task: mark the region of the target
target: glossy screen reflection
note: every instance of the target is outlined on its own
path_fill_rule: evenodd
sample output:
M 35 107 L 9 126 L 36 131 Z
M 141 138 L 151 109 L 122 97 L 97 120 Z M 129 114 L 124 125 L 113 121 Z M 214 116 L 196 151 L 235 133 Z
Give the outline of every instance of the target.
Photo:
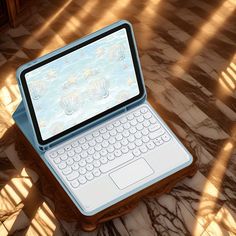
M 125 101 L 139 94 L 139 90 L 127 36 L 125 28 L 120 30 L 81 48 L 53 61 L 25 74 L 27 84 L 42 138 L 44 140 L 54 136 L 92 117 Z

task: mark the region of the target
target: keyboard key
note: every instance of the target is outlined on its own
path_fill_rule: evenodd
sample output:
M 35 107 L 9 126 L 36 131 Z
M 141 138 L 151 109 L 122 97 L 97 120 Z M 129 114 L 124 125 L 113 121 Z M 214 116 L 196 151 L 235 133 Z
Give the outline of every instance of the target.
M 134 151 L 133 149 L 133 154 L 136 156 L 138 156 L 142 153 L 137 149 L 135 149 Z
M 170 134 L 169 136 L 166 132 L 162 137 L 162 140 L 166 142 L 170 140 Z
M 140 148 L 140 150 L 142 153 L 146 153 L 148 150 L 146 146 L 144 145 L 143 144 Z
M 84 176 L 80 176 L 78 179 L 78 180 L 81 184 L 85 184 L 87 181 L 85 177 Z
M 115 151 L 113 150 L 115 150 L 113 146 L 109 146 L 107 149 L 108 152 L 111 153 Z
M 61 161 L 62 160 L 58 157 L 53 160 L 55 164 L 59 164 Z
M 71 186 L 74 188 L 78 188 L 79 184 L 78 180 L 73 180 L 75 181 L 70 182 Z
M 148 126 L 150 127 L 148 128 L 150 132 L 152 132 L 157 130 L 161 127 L 160 126 L 155 124 L 155 125 Z
M 147 128 L 145 128 L 140 132 L 144 135 L 148 135 L 149 132 Z
M 136 119 L 134 119 L 130 121 L 130 123 L 132 126 L 136 126 L 137 124 L 137 123 Z
M 93 163 L 94 167 L 99 167 L 101 164 L 99 160 L 95 160 Z
M 124 130 L 123 134 L 122 132 L 123 137 L 128 137 L 129 135 L 129 131 L 128 130 Z
M 151 150 L 154 149 L 155 145 L 152 141 L 147 144 L 147 148 Z
M 89 143 L 89 146 L 93 147 L 93 146 L 97 145 L 96 144 L 95 140 L 91 140 Z
M 102 149 L 100 152 L 101 156 L 105 156 L 107 153 L 106 149 Z
M 66 161 L 67 165 L 72 165 L 74 162 L 72 158 L 68 158 Z
M 95 152 L 94 148 L 89 148 L 88 150 L 88 154 L 92 155 L 92 154 L 96 153 Z
M 144 117 L 143 116 L 139 116 L 137 119 L 138 122 L 140 123 L 144 121 Z
M 103 141 L 102 137 L 100 136 L 96 138 L 96 142 L 100 143 L 101 142 Z
M 78 163 L 75 163 L 70 167 L 74 170 L 78 170 L 79 168 L 79 164 Z
M 129 123 L 128 122 L 123 125 L 124 129 L 129 129 L 131 127 Z
M 124 146 L 128 144 L 128 140 L 125 138 L 124 137 L 121 141 L 121 144 Z
M 148 127 L 150 124 L 151 123 L 147 120 L 146 119 L 143 123 L 144 128 L 145 127 Z
M 148 112 L 144 114 L 144 118 L 147 119 L 151 118 L 152 116 L 153 115 L 149 112 Z
M 72 171 L 71 167 L 68 167 L 68 166 L 61 172 L 65 175 L 67 175 L 71 173 Z
M 118 127 L 120 125 L 120 121 L 116 121 L 113 125 L 116 127 Z
M 79 172 L 82 176 L 83 175 L 87 172 L 85 168 L 83 167 L 82 166 L 79 170 Z
M 136 132 L 134 136 L 135 136 L 136 139 L 140 139 L 142 136 L 141 132 L 139 131 L 137 132 Z
M 130 120 L 134 119 L 134 115 L 133 114 L 129 114 L 127 117 L 128 120 Z
M 64 161 L 67 160 L 68 156 L 67 158 L 67 154 L 63 154 L 65 155 L 61 155 L 60 158 L 63 162 Z
M 111 124 L 110 123 L 107 127 L 106 126 L 107 130 L 109 130 L 109 131 L 113 129 L 114 126 Z
M 90 156 L 86 158 L 86 162 L 89 163 L 93 162 L 93 158 Z
M 109 133 L 105 133 L 104 135 L 103 133 L 103 137 L 105 140 L 109 139 L 110 136 Z
M 87 181 L 88 180 L 92 180 L 94 177 L 92 173 L 87 173 L 86 176 Z
M 128 153 L 123 155 L 119 158 L 115 159 L 114 160 L 109 162 L 105 164 L 100 167 L 100 171 L 103 173 L 105 173 L 125 163 L 133 159 L 133 157 L 132 153 Z
M 108 141 L 110 144 L 114 144 L 116 141 L 114 137 L 110 137 Z
M 121 147 L 121 143 L 120 142 L 116 142 L 114 145 L 114 146 L 116 149 L 120 149 Z
M 67 152 L 67 155 L 70 157 L 74 156 L 75 154 L 74 150 L 71 150 Z
M 79 173 L 76 171 L 74 171 L 68 175 L 66 176 L 68 177 L 66 177 L 68 181 L 71 181 L 79 177 Z
M 75 141 L 70 145 L 75 148 L 76 147 L 79 145 L 78 141 Z
M 113 136 L 115 136 L 117 133 L 118 132 L 114 129 L 110 131 L 110 135 Z
M 139 123 L 136 127 L 137 130 L 139 131 L 143 129 L 143 125 Z
M 93 136 L 90 134 L 86 136 L 86 140 L 88 141 L 92 140 Z
M 75 150 L 76 153 L 80 153 L 82 150 L 82 148 L 80 147 L 76 147 Z
M 98 143 L 95 147 L 96 152 L 97 151 L 100 151 L 102 148 L 103 147 L 99 144 Z
M 104 128 L 102 128 L 98 131 L 102 134 L 106 132 L 106 129 Z
M 88 143 L 84 143 L 82 146 L 82 149 L 85 150 L 89 148 L 89 147 Z
M 109 142 L 106 140 L 104 140 L 102 143 L 102 147 L 106 148 L 107 146 L 108 148 Z
M 122 153 L 127 153 L 129 150 L 127 146 L 125 146 L 121 148 Z
M 84 151 L 80 154 L 82 158 L 86 158 L 88 155 L 89 154 L 85 151 Z
M 143 113 L 143 114 L 147 112 L 149 110 L 145 107 L 143 107 L 142 109 L 141 107 L 141 111 L 140 109 L 141 113 Z
M 102 164 L 104 164 L 108 162 L 107 158 L 106 157 L 102 157 L 100 160 Z
M 64 153 L 66 151 L 62 148 L 60 149 L 56 152 L 60 155 Z
M 142 145 L 142 141 L 139 139 L 134 142 L 136 144 L 134 145 L 141 146 Z
M 121 134 L 117 134 L 116 139 L 118 141 L 120 141 L 122 139 L 122 135 Z
M 96 152 L 93 156 L 94 159 L 96 160 L 100 159 L 100 153 Z
M 94 131 L 96 132 L 93 132 L 93 137 L 98 137 L 99 136 L 99 132 L 98 131 Z
M 59 169 L 63 169 L 67 166 L 65 162 L 63 162 L 59 164 L 58 167 Z
M 164 141 L 160 138 L 156 138 L 156 140 L 155 138 L 153 142 L 156 143 L 154 144 L 158 146 L 164 143 Z
M 130 135 L 128 138 L 129 143 L 130 142 L 134 142 L 135 140 L 135 139 L 134 135 Z
M 73 158 L 73 160 L 77 162 L 81 160 L 81 159 L 80 155 L 76 154 Z
M 123 124 L 127 122 L 127 118 L 125 117 L 124 117 L 119 121 Z
M 156 131 L 149 134 L 149 138 L 152 139 L 154 139 L 164 134 L 165 132 L 165 130 L 161 128 L 162 129 L 159 129 Z
M 138 110 L 133 113 L 135 117 L 136 116 L 137 117 L 141 115 L 139 114 L 141 114 L 139 110 Z
M 65 146 L 64 150 L 65 148 L 65 151 L 67 151 L 71 150 L 72 147 L 69 145 Z
M 84 144 L 86 142 L 85 138 L 80 138 L 79 141 L 80 144 Z
M 117 129 L 117 133 L 118 131 L 120 133 L 124 131 L 122 130 L 124 130 L 122 126 L 118 126 L 120 127 L 117 127 L 116 131 Z
M 114 153 L 115 156 L 118 157 L 122 155 L 120 154 L 122 154 L 120 150 L 116 150 Z
M 109 161 L 116 159 L 115 158 L 115 157 L 113 153 L 110 154 L 109 153 L 107 157 Z
M 157 119 L 153 117 L 152 116 L 149 120 L 151 124 L 153 124 L 157 123 Z
M 133 126 L 130 130 L 131 135 L 132 134 L 136 133 L 136 128 L 134 127 Z
M 136 147 L 134 143 L 129 143 L 128 146 L 129 149 L 132 150 Z
M 148 136 L 143 136 L 142 139 L 143 142 L 146 143 L 150 140 L 149 139 Z
M 79 165 L 82 167 L 84 167 L 86 165 L 86 161 L 83 159 L 79 161 Z
M 95 169 L 93 172 L 93 174 L 96 178 L 97 177 L 101 175 L 101 173 L 99 169 Z
M 88 170 L 89 171 L 93 170 L 93 165 L 89 164 L 86 166 L 87 171 Z

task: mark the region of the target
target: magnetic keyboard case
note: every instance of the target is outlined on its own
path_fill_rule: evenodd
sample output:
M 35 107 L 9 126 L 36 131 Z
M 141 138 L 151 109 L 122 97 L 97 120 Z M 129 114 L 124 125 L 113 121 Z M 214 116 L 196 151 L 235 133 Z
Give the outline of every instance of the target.
M 36 137 L 35 132 L 33 128 L 32 122 L 30 118 L 29 113 L 26 102 L 24 96 L 24 91 L 23 93 L 20 83 L 20 87 L 21 93 L 23 97 L 23 101 L 22 101 L 13 115 L 13 119 L 15 120 L 16 124 L 27 139 L 43 161 L 56 178 L 62 187 L 83 215 L 87 215 L 86 214 L 72 194 L 59 177 L 55 172 L 52 167 L 49 163 L 45 158 L 44 154 L 47 149 L 55 145 L 60 142 L 67 140 L 73 137 L 79 133 L 84 131 L 92 126 L 103 123 L 106 119 L 111 118 L 118 115 L 120 112 L 125 111 L 145 102 L 146 100 L 146 92 L 144 88 L 144 95 L 140 99 L 129 105 L 129 107 L 124 107 L 108 115 L 107 116 L 96 121 L 92 124 L 87 126 L 64 137 L 57 140 L 56 142 L 50 143 L 50 145 L 45 147 L 45 146 L 41 149 Z M 42 61 L 49 57 L 54 55 L 60 52 L 76 45 L 80 43 L 96 36 L 108 30 L 118 26 L 124 23 L 128 23 L 125 21 L 120 21 L 88 36 L 72 43 L 43 57 L 37 60 Z M 32 63 L 34 63 L 36 60 L 29 63 L 24 65 L 18 70 L 17 77 L 19 78 L 21 71 L 23 70 Z M 144 87 L 144 85 L 138 54 L 137 56 L 142 82 Z M 136 46 L 134 41 L 135 50 L 137 54 Z M 131 26 L 131 31 L 133 35 L 133 33 Z

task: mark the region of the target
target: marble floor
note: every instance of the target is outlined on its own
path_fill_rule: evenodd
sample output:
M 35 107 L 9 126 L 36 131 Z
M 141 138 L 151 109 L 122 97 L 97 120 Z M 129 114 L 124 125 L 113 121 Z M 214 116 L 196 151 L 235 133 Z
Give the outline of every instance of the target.
M 201 235 L 205 236 L 236 235 L 236 69 L 236 0 L 142 0 L 106 1 L 90 0 L 38 0 L 32 16 L 17 27 L 6 29 L 0 32 L 0 235 L 132 235 L 136 236 L 161 235 Z M 119 19 L 127 19 L 133 24 L 146 85 L 149 97 L 153 99 L 155 107 L 162 117 L 173 127 L 177 136 L 184 140 L 198 160 L 199 169 L 192 179 L 187 178 L 182 181 L 168 194 L 140 202 L 139 206 L 129 214 L 104 224 L 94 232 L 88 233 L 80 231 L 76 220 L 69 221 L 62 219 L 55 214 L 54 196 L 44 192 L 51 186 L 45 184 L 45 178 L 29 167 L 30 157 L 20 158 L 15 149 L 15 133 L 11 116 L 21 100 L 15 77 L 16 68 L 22 64 L 53 50 Z

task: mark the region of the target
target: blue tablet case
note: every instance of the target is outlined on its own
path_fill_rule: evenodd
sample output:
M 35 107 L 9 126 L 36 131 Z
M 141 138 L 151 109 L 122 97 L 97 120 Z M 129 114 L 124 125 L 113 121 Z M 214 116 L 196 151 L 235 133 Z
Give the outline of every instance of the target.
M 13 114 L 13 118 L 16 124 L 27 139 L 31 144 L 35 150 L 39 155 L 42 155 L 44 153 L 40 151 L 35 145 L 34 139 L 34 135 L 32 129 L 32 127 L 28 119 L 24 106 L 23 102 L 21 101 L 15 112 Z

